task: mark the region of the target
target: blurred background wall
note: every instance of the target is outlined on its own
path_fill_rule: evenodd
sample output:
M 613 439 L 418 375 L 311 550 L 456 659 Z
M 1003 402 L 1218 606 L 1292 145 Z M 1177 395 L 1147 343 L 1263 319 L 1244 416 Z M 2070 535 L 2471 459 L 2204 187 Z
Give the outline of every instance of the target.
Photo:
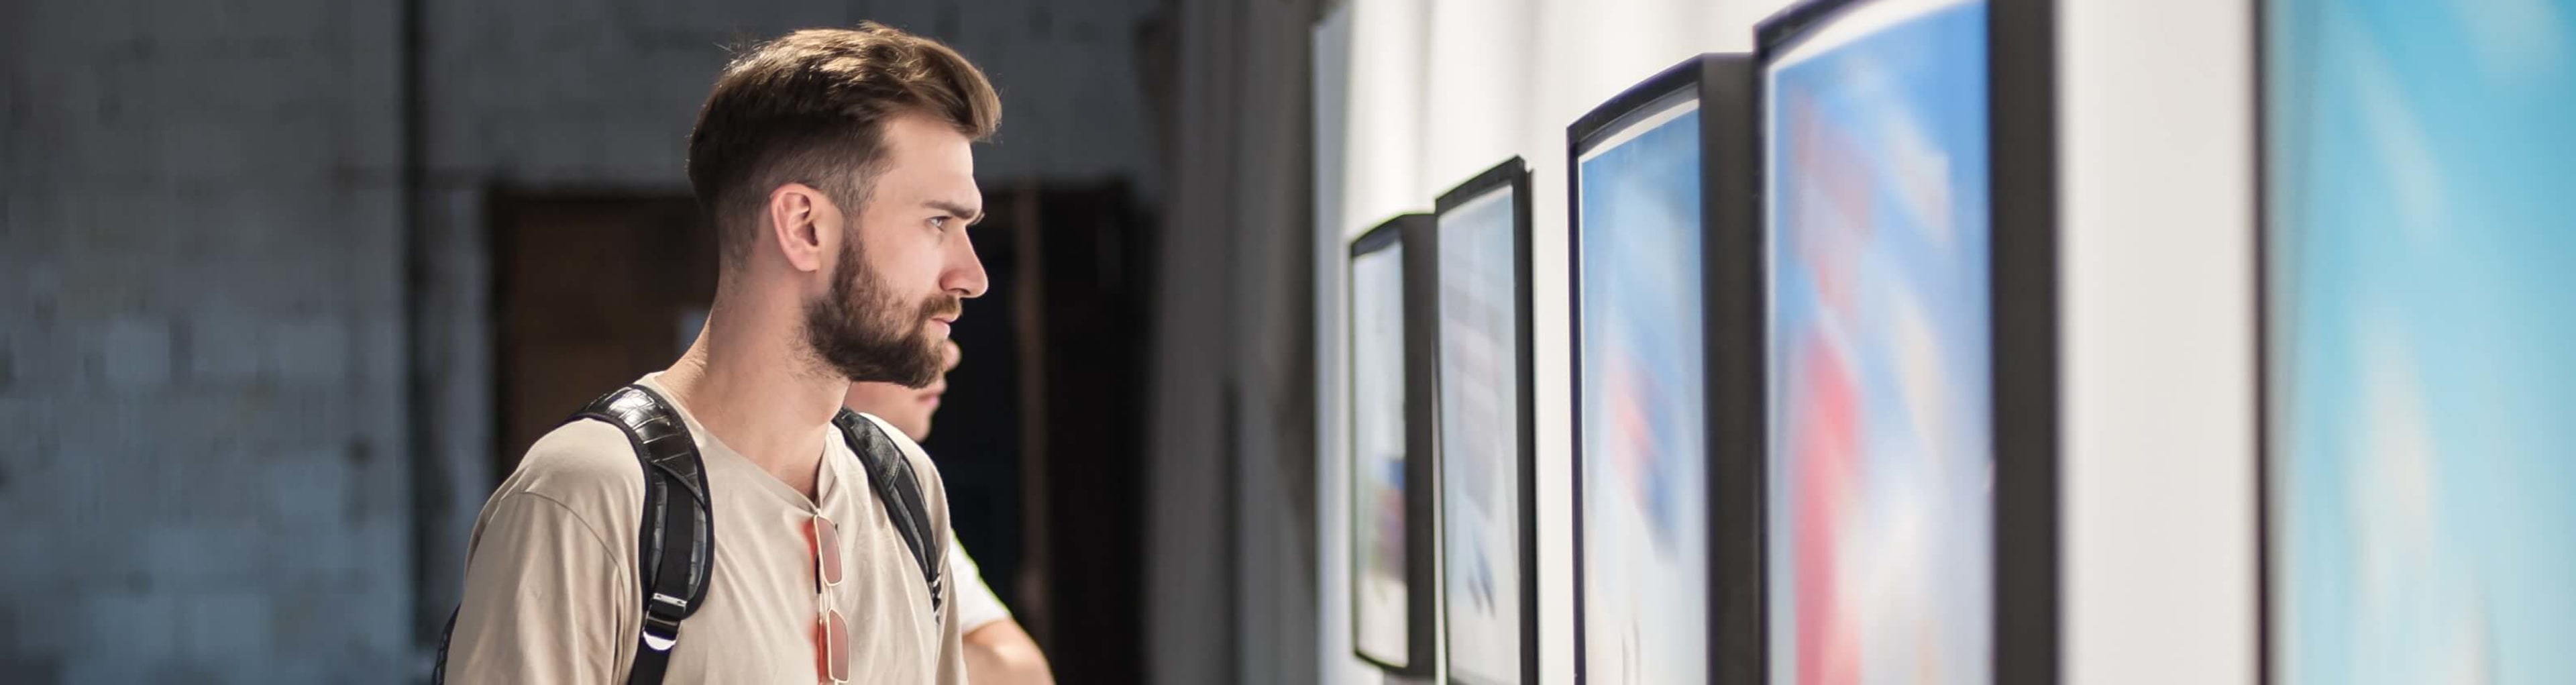
M 13 2 L 0 9 L 6 64 L 4 143 L 5 220 L 0 220 L 0 330 L 6 330 L 6 459 L 0 459 L 0 513 L 10 520 L 0 575 L 0 669 L 28 682 L 280 681 L 363 681 L 411 663 L 413 482 L 409 470 L 398 10 L 392 2 L 258 4 Z

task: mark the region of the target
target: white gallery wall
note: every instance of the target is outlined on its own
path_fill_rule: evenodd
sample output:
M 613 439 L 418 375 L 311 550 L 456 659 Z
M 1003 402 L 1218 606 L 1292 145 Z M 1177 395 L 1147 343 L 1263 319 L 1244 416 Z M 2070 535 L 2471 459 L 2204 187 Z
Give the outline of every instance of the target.
M 2061 1 L 2058 64 L 2060 191 L 2062 649 L 2064 680 L 2078 684 L 2249 683 L 2257 681 L 2256 387 L 2254 5 L 2245 0 Z
M 2058 51 L 2063 586 L 2061 647 L 2066 680 L 2087 683 L 2249 683 L 2256 675 L 2253 8 L 2246 0 L 2090 0 L 2060 3 Z M 1789 3 L 1784 0 L 1353 0 L 1327 13 L 1316 29 L 1316 234 L 1318 673 L 1325 684 L 1387 681 L 1351 653 L 1348 474 L 1343 261 L 1348 240 L 1395 213 L 1427 211 L 1438 193 L 1513 155 L 1533 168 L 1535 370 L 1542 682 L 1574 682 L 1566 255 L 1565 125 L 1634 82 L 1700 52 L 1750 51 L 1754 23 Z

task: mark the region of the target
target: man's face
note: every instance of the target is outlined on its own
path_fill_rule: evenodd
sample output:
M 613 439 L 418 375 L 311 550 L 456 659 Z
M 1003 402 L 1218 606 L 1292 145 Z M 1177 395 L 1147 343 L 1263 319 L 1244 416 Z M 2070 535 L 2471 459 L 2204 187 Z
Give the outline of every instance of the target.
M 816 356 L 853 382 L 885 382 L 918 389 L 931 385 L 942 372 L 942 345 L 964 299 L 982 295 L 987 279 L 965 231 L 968 225 L 981 217 L 981 196 L 973 177 L 970 139 L 931 117 L 903 113 L 885 121 L 885 162 L 862 206 L 849 218 L 827 292 L 806 302 L 806 337 Z
M 916 441 L 926 439 L 933 425 L 932 421 L 947 387 L 944 377 L 946 371 L 953 371 L 961 360 L 960 349 L 952 339 L 941 345 L 945 353 L 942 377 L 924 388 L 914 389 L 890 383 L 853 382 L 845 398 L 844 405 L 851 410 L 872 414 L 883 419 Z

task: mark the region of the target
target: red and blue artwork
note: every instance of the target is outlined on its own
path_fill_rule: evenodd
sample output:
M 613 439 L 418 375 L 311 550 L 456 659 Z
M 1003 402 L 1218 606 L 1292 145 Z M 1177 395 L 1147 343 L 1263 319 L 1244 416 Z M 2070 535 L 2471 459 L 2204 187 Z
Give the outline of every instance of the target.
M 1772 683 L 1804 685 L 1879 683 L 1982 683 L 1991 681 L 1991 387 L 1987 100 L 1985 7 L 1977 1 L 1886 1 L 1853 5 L 1777 56 L 1766 70 L 1768 310 L 1769 613 Z

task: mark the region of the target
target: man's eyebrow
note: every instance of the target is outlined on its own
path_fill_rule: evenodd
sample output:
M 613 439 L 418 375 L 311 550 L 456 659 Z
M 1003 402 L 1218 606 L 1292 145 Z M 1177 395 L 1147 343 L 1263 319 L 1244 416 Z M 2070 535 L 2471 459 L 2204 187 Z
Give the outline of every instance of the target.
M 940 200 L 932 200 L 924 203 L 927 207 L 946 212 L 958 218 L 965 219 L 969 226 L 979 223 L 985 218 L 981 210 L 964 204 Z

